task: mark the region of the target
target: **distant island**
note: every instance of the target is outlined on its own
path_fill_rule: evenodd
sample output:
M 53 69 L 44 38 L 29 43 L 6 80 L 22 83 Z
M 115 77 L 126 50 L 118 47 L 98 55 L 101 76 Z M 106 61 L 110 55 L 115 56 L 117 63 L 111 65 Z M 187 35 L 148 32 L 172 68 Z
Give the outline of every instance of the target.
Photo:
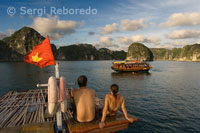
M 138 60 L 146 61 L 161 60 L 178 61 L 200 61 L 200 44 L 187 45 L 182 48 L 175 48 L 171 49 L 161 48 L 149 48 L 144 45 L 145 44 L 138 43 L 134 43 L 129 46 L 127 54 L 127 59 Z
M 57 49 L 55 45 L 51 44 L 54 55 L 57 60 L 123 60 L 127 59 L 136 60 L 146 61 L 163 60 L 186 61 L 200 61 L 200 44 L 187 45 L 182 48 L 164 49 L 166 48 L 149 48 L 144 45 L 145 44 L 137 43 L 133 43 L 129 46 L 128 51 L 129 52 L 122 51 L 124 50 L 118 51 L 113 51 L 109 49 L 105 48 L 96 49 L 92 44 L 76 44 L 65 46 L 60 47 Z M 35 30 L 29 27 L 24 27 L 17 31 L 9 37 L 6 37 L 1 40 L 0 41 L 0 61 L 23 61 L 23 57 L 29 53 L 35 45 L 36 45 L 43 41 L 45 38 L 42 36 Z

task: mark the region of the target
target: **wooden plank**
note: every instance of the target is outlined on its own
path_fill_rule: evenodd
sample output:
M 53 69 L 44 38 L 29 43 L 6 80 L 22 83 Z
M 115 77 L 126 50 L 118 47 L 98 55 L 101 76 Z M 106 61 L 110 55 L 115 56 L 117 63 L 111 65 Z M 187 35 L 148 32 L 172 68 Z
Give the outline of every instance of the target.
M 52 132 L 53 130 L 53 126 L 51 125 L 46 124 L 48 123 L 52 123 L 56 121 L 56 119 L 55 115 L 50 116 L 47 116 L 48 109 L 47 102 L 46 104 L 45 100 L 47 97 L 47 89 L 42 89 L 44 90 L 37 89 L 39 90 L 30 90 L 26 92 L 10 92 L 1 98 L 0 103 L 0 132 L 7 132 L 5 131 L 12 132 Z M 77 132 L 113 132 L 124 129 L 124 128 L 128 128 L 129 123 L 124 117 L 122 113 L 117 113 L 116 117 L 107 117 L 105 122 L 106 126 L 102 129 L 100 129 L 98 124 L 101 118 L 100 116 L 96 121 L 95 121 L 87 123 L 80 123 L 74 120 L 73 117 L 72 112 L 68 109 L 66 113 L 62 113 L 62 117 L 65 122 L 66 126 L 69 130 L 70 133 Z M 103 100 L 96 98 L 96 102 L 99 107 L 103 107 Z M 13 126 L 15 127 L 10 127 Z
M 129 122 L 130 121 L 126 120 L 121 112 L 117 112 L 117 114 L 115 116 L 111 117 L 107 117 L 105 123 L 106 124 L 104 128 L 102 129 L 100 129 L 98 123 L 100 122 L 100 118 L 94 121 L 87 123 L 82 123 L 78 122 L 73 119 L 66 120 L 65 122 L 68 129 L 70 133 L 87 132 L 100 131 L 104 132 L 105 131 L 111 132 L 109 131 L 116 131 L 121 130 L 127 128 L 128 128 Z
M 101 133 L 107 133 L 116 132 L 120 130 L 122 130 L 128 128 L 128 124 L 122 124 L 120 125 L 116 125 L 108 127 L 110 126 L 108 126 L 101 129 L 99 128 L 92 130 L 86 132 L 90 133 L 98 133 L 96 132 Z
M 0 132 L 3 133 L 28 133 L 26 132 L 33 133 L 37 133 L 35 132 L 42 133 L 54 133 L 54 123 L 50 122 L 51 123 L 45 123 L 31 124 L 15 127 L 9 127 L 0 129 Z

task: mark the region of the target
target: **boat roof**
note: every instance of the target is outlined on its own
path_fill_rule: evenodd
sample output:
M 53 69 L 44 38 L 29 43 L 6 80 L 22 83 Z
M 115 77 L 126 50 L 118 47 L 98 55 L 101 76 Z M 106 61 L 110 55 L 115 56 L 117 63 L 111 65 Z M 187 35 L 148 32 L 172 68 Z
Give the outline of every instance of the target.
M 149 64 L 145 62 L 134 61 L 130 62 L 122 61 L 114 61 L 113 64 L 129 64 L 127 65 L 132 64 Z

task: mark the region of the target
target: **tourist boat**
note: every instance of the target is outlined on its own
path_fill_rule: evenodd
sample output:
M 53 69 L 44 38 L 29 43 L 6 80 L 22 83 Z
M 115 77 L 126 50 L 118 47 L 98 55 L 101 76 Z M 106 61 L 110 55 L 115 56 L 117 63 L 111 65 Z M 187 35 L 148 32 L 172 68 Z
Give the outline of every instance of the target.
M 112 62 L 113 67 L 112 65 L 111 68 L 116 71 L 127 72 L 138 72 L 142 71 L 146 72 L 150 70 L 152 68 L 150 64 L 145 62 L 136 61 L 132 60 L 127 60 L 123 61 L 116 61 Z

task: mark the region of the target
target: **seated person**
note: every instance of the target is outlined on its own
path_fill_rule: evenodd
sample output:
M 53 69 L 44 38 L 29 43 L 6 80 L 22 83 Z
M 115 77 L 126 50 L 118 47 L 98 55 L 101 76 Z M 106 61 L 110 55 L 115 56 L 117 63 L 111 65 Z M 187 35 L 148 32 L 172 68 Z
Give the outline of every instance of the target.
M 103 128 L 105 125 L 104 120 L 105 122 L 106 115 L 110 115 L 111 116 L 115 115 L 115 114 L 119 109 L 121 107 L 125 117 L 128 121 L 132 123 L 133 121 L 137 121 L 137 117 L 136 119 L 130 118 L 128 116 L 125 106 L 125 102 L 124 97 L 120 94 L 118 94 L 118 92 L 119 88 L 117 84 L 112 84 L 110 90 L 111 90 L 111 94 L 106 94 L 105 99 L 104 109 L 103 109 L 101 121 L 99 124 L 100 128 Z
M 75 89 L 71 91 L 71 95 L 73 98 L 76 108 L 76 118 L 78 122 L 88 122 L 92 121 L 95 117 L 95 100 L 96 94 L 95 90 L 86 88 L 87 82 L 87 77 L 83 75 L 77 79 L 78 83 L 78 84 L 80 88 Z

